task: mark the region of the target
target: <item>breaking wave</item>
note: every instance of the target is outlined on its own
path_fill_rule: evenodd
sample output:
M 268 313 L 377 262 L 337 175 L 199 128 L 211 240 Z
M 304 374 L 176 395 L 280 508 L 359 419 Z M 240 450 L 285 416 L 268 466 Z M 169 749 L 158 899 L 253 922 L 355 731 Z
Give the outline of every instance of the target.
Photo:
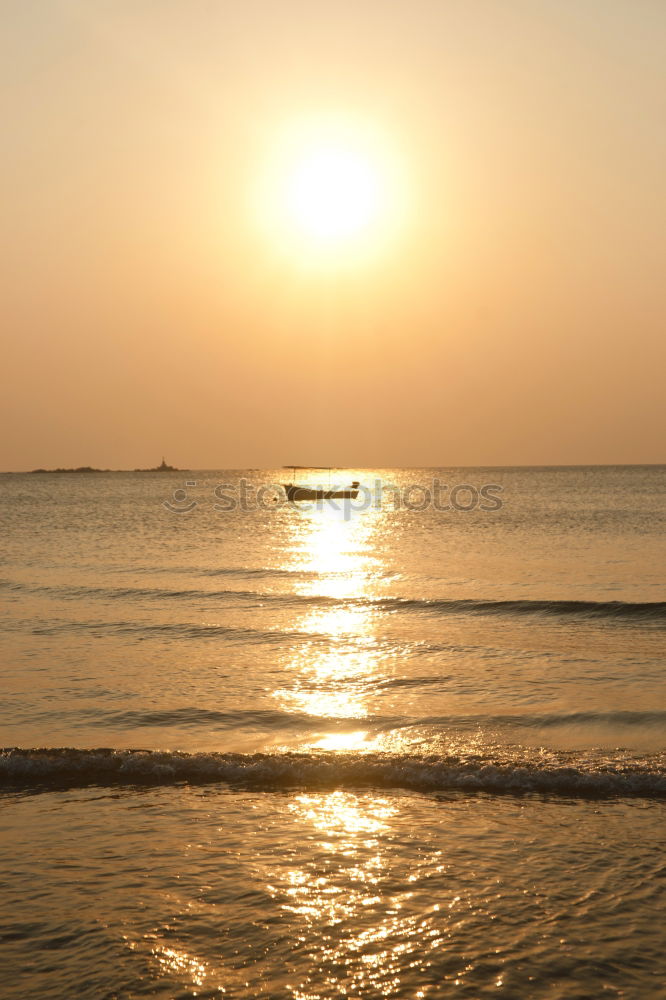
M 58 748 L 42 749 L 11 749 L 0 750 L 0 788 L 46 790 L 94 785 L 111 786 L 165 786 L 177 784 L 221 783 L 264 790 L 295 788 L 318 789 L 347 788 L 405 789 L 427 793 L 454 791 L 512 795 L 537 794 L 575 798 L 635 797 L 651 799 L 666 798 L 666 767 L 662 754 L 644 758 L 584 759 L 571 752 L 549 753 L 523 751 L 460 755 L 281 753 L 236 754 L 230 753 L 185 753 L 168 751 Z

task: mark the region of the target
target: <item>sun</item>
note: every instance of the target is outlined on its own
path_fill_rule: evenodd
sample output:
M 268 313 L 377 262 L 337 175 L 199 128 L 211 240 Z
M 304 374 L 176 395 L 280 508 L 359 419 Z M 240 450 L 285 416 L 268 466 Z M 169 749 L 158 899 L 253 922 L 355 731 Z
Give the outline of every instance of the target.
M 384 135 L 369 123 L 338 116 L 320 116 L 293 122 L 275 131 L 273 144 L 266 151 L 259 178 L 258 193 L 254 198 L 256 217 L 273 251 L 308 268 L 355 266 L 362 260 L 373 258 L 389 245 L 399 226 L 404 207 L 404 185 L 395 152 Z
M 305 152 L 299 162 L 295 163 L 286 185 L 286 208 L 295 226 L 314 241 L 337 242 L 347 239 L 366 229 L 376 221 L 382 206 L 382 178 L 376 165 L 360 152 L 352 148 L 324 145 Z

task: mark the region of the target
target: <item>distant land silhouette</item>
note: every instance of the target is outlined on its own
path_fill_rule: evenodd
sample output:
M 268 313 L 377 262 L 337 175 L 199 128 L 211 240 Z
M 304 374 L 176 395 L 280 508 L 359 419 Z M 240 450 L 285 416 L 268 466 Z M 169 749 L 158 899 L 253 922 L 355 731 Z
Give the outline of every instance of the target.
M 30 471 L 34 474 L 45 473 L 97 473 L 115 471 L 113 470 L 104 470 L 86 466 L 85 467 L 69 468 L 59 468 L 51 469 L 39 468 Z
M 31 474 L 44 474 L 65 473 L 69 474 L 88 473 L 104 473 L 128 471 L 141 472 L 162 472 L 187 471 L 167 464 L 163 456 L 160 466 L 146 469 L 136 468 L 133 470 L 120 470 L 100 469 L 88 466 L 72 468 L 60 468 L 50 469 L 40 468 L 31 470 Z

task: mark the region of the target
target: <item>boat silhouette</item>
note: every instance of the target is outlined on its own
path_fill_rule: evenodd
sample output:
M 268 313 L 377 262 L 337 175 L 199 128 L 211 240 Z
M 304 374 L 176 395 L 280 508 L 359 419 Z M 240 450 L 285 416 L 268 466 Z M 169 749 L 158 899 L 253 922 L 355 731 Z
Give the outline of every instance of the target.
M 353 481 L 350 486 L 346 487 L 331 486 L 327 487 L 315 487 L 300 485 L 293 482 L 282 484 L 289 501 L 312 501 L 334 499 L 355 499 L 359 493 L 360 481 Z M 296 469 L 302 467 L 292 466 L 294 477 Z M 329 479 L 331 470 L 329 469 Z

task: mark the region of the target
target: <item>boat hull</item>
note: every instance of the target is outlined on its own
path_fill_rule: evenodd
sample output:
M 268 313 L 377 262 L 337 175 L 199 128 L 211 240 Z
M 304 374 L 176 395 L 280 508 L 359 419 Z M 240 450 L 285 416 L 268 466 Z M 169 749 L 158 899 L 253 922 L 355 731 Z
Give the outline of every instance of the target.
M 358 486 L 354 484 L 353 486 L 343 489 L 317 489 L 290 484 L 283 484 L 287 497 L 289 501 L 312 501 L 334 499 L 355 499 L 358 495 Z

